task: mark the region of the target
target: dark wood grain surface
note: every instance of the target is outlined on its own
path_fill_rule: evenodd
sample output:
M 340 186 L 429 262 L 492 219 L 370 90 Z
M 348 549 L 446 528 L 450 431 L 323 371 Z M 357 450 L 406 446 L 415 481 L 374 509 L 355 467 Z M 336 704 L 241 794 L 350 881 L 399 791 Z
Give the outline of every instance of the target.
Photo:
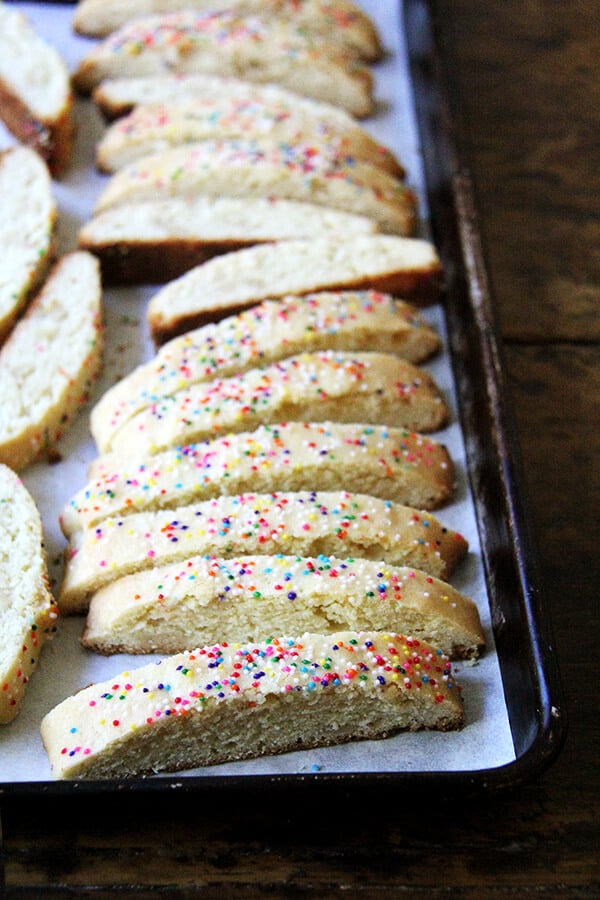
M 38 815 L 15 808 L 3 809 L 6 892 L 9 897 L 71 896 L 212 896 L 423 896 L 450 893 L 462 897 L 502 896 L 600 896 L 599 725 L 597 660 L 600 574 L 600 234 L 599 213 L 600 7 L 589 0 L 451 0 L 438 0 L 451 46 L 451 69 L 459 87 L 491 279 L 499 313 L 510 394 L 519 430 L 528 508 L 539 557 L 546 601 L 553 623 L 570 724 L 567 741 L 556 763 L 539 778 L 516 792 L 485 801 L 447 804 L 432 798 L 390 796 L 388 802 L 300 802 L 292 807 L 260 796 L 241 809 L 226 796 L 214 795 L 203 807 L 188 801 L 176 807 L 97 811 L 92 805 Z

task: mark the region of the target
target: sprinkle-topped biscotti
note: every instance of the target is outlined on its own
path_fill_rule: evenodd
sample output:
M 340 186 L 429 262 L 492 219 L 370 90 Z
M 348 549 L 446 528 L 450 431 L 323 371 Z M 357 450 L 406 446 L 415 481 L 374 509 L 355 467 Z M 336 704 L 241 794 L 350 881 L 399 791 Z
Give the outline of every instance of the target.
M 361 351 L 377 350 L 394 354 L 416 364 L 426 360 L 441 348 L 440 338 L 411 305 L 378 291 L 317 292 L 303 296 L 287 296 L 278 301 L 266 301 L 241 313 L 187 333 L 165 344 L 150 362 L 142 364 L 106 392 L 93 409 L 90 422 L 92 434 L 101 453 L 109 452 L 115 434 L 129 419 L 161 398 L 217 377 L 226 377 L 300 353 L 324 350 Z
M 224 496 L 181 508 L 139 513 L 105 519 L 96 526 L 73 534 L 66 552 L 65 574 L 59 596 L 59 605 L 64 614 L 85 612 L 92 595 L 101 588 L 123 576 L 198 555 L 231 557 L 240 555 L 285 553 L 306 556 L 323 554 L 344 557 L 361 557 L 397 565 L 412 565 L 425 570 L 444 571 L 440 556 L 456 561 L 467 547 L 463 539 L 446 530 L 434 519 L 413 509 L 359 493 L 310 491 L 302 492 Z
M 267 298 L 280 298 L 288 294 L 304 294 L 326 290 L 373 289 L 399 295 L 413 302 L 430 301 L 439 296 L 442 273 L 441 263 L 433 245 L 426 240 L 385 235 L 344 236 L 339 237 L 280 242 L 240 250 L 208 261 L 160 289 L 150 300 L 147 314 L 152 334 L 157 344 L 209 321 L 236 313 Z
M 328 104 L 323 104 L 282 91 L 277 92 L 257 86 L 252 94 L 247 91 L 237 94 L 232 88 L 229 96 L 200 95 L 192 99 L 142 104 L 107 128 L 96 147 L 96 165 L 102 172 L 114 172 L 145 156 L 178 146 L 213 139 L 259 140 L 267 138 L 278 144 L 300 143 L 328 149 L 336 157 L 365 161 L 388 172 L 395 177 L 402 178 L 405 172 L 390 150 L 380 144 L 350 116 Z
M 89 395 L 90 389 L 100 370 L 102 359 L 102 298 L 98 262 L 91 254 L 75 251 L 62 257 L 52 270 L 42 289 L 12 332 L 0 351 L 0 461 L 17 470 L 22 469 L 52 447 L 64 432 Z
M 78 234 L 78 246 L 93 253 L 100 261 L 104 284 L 162 284 L 182 275 L 191 269 L 215 256 L 260 244 L 293 239 L 323 238 L 339 235 L 375 234 L 378 225 L 370 218 L 304 202 L 274 198 L 243 198 L 195 196 L 126 203 L 97 214 L 84 223 Z
M 0 574 L 2 586 L 0 590 L 0 724 L 8 724 L 20 710 L 30 678 L 37 665 L 44 643 L 55 632 L 58 615 L 58 609 L 49 587 L 46 558 L 44 549 L 41 519 L 33 499 L 17 475 L 9 468 L 0 464 Z
M 48 167 L 35 151 L 26 147 L 14 147 L 0 153 L 0 194 L 2 201 L 0 208 L 0 245 L 3 249 L 2 258 L 2 276 L 0 280 L 0 343 L 4 340 L 24 307 L 46 275 L 54 254 L 57 209 Z
M 438 647 L 451 659 L 477 658 L 486 643 L 476 604 L 442 581 L 414 568 L 392 566 L 372 560 L 339 558 L 330 556 L 308 557 L 265 555 L 232 558 L 197 557 L 122 578 L 101 590 L 92 598 L 82 639 L 84 647 L 103 654 L 126 653 L 176 653 L 218 640 L 230 643 L 250 641 L 274 633 L 300 634 L 306 631 L 325 633 L 345 630 L 400 631 Z
M 154 14 L 186 9 L 211 12 L 232 11 L 240 15 L 265 14 L 270 18 L 278 17 L 287 19 L 297 28 L 308 34 L 313 34 L 317 37 L 335 32 L 336 40 L 366 60 L 376 61 L 381 55 L 382 49 L 377 31 L 371 19 L 351 0 L 286 0 L 124 0 L 80 0 L 73 15 L 73 27 L 78 33 L 93 37 L 104 37 L 121 27 L 132 19 Z
M 360 490 L 376 497 L 426 509 L 438 508 L 450 499 L 454 488 L 454 471 L 452 461 L 444 445 L 418 434 L 400 429 L 377 426 L 331 423 L 285 423 L 168 450 L 152 456 L 140 457 L 133 455 L 100 457 L 92 463 L 88 483 L 75 494 L 61 512 L 61 526 L 67 538 L 79 530 L 96 526 L 106 518 L 140 512 L 180 507 L 224 495 L 240 494 L 247 491 Z M 433 518 L 423 513 L 424 527 L 433 528 Z
M 160 398 L 135 415 L 114 434 L 111 444 L 112 452 L 122 456 L 134 447 L 140 454 L 154 454 L 166 449 L 230 433 L 251 430 L 263 424 L 291 421 L 308 422 L 358 422 L 401 427 L 420 432 L 430 432 L 441 428 L 448 422 L 448 410 L 442 395 L 432 377 L 422 369 L 391 354 L 375 352 L 350 353 L 326 351 L 319 353 L 304 353 L 227 378 L 217 378 Z
M 38 33 L 32 21 L 7 3 L 0 3 L 0 117 L 19 142 L 31 146 L 45 161 L 54 175 L 60 175 L 71 160 L 73 149 L 73 101 L 68 68 L 60 53 Z
M 416 200 L 413 191 L 401 180 L 364 161 L 341 155 L 330 144 L 319 139 L 301 143 L 276 142 L 266 136 L 253 139 L 217 138 L 184 145 L 144 156 L 114 173 L 98 199 L 93 212 L 97 213 L 120 204 L 182 196 L 274 197 L 305 202 L 372 218 L 382 232 L 410 236 L 416 229 Z
M 203 73 L 166 73 L 133 77 L 118 77 L 105 79 L 93 90 L 92 97 L 102 116 L 109 122 L 132 111 L 136 106 L 148 104 L 175 105 L 184 102 L 195 102 L 200 98 L 210 98 L 212 102 L 230 103 L 232 99 L 290 105 L 302 109 L 307 105 L 312 111 L 319 111 L 319 116 L 327 121 L 329 127 L 345 131 L 356 128 L 356 119 L 339 106 L 305 97 L 296 92 L 287 90 L 276 84 L 261 84 L 240 78 Z
M 216 644 L 166 658 L 85 688 L 62 702 L 45 716 L 40 729 L 54 778 L 105 778 L 147 775 L 362 739 L 384 738 L 402 730 L 438 729 L 444 731 L 461 728 L 464 722 L 463 700 L 449 663 L 441 652 L 409 636 L 371 632 L 343 632 L 274 638 L 250 644 Z
M 260 83 L 274 83 L 299 94 L 340 106 L 358 117 L 369 116 L 373 110 L 373 80 L 370 70 L 358 61 L 355 53 L 344 48 L 332 35 L 315 37 L 298 28 L 289 20 L 255 15 L 246 17 L 230 12 L 201 12 L 186 9 L 179 11 L 135 19 L 119 28 L 89 51 L 80 62 L 73 76 L 74 85 L 81 93 L 90 93 L 104 78 L 131 77 L 167 73 L 203 73 L 237 77 Z

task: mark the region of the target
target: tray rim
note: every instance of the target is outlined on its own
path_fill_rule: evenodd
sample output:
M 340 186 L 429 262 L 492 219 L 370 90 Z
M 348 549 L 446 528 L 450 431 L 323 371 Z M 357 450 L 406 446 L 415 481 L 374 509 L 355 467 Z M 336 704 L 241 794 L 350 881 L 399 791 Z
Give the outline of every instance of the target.
M 456 313 L 467 311 L 471 315 L 485 383 L 487 408 L 474 411 L 487 416 L 495 461 L 495 496 L 502 499 L 502 515 L 510 540 L 513 585 L 519 588 L 519 614 L 508 637 L 519 636 L 522 642 L 518 671 L 529 676 L 528 695 L 533 718 L 525 722 L 523 704 L 513 706 L 507 683 L 515 684 L 514 659 L 508 659 L 502 634 L 504 593 L 497 585 L 498 569 L 485 536 L 488 503 L 473 489 L 476 520 L 480 531 L 486 583 L 492 604 L 492 623 L 515 750 L 515 760 L 494 768 L 445 771 L 315 773 L 225 776 L 162 776 L 157 779 L 113 779 L 105 781 L 48 781 L 0 783 L 0 804 L 14 800 L 87 797 L 177 797 L 219 791 L 340 791 L 376 789 L 435 792 L 437 797 L 493 795 L 517 787 L 539 776 L 555 761 L 565 741 L 568 725 L 550 618 L 544 605 L 535 548 L 524 507 L 524 486 L 516 429 L 507 401 L 505 367 L 477 209 L 476 190 L 469 165 L 457 94 L 447 74 L 449 50 L 442 36 L 436 0 L 397 0 L 405 28 L 412 93 L 423 156 L 426 189 L 434 240 L 449 273 L 444 294 L 450 345 L 448 349 L 457 379 L 461 376 L 456 338 Z M 467 474 L 472 484 L 477 468 L 477 448 L 469 445 L 480 436 L 471 431 L 472 424 L 457 386 L 457 400 L 467 452 Z
M 451 42 L 458 39 L 441 26 L 442 12 L 435 0 L 402 0 L 410 70 L 434 239 L 439 248 L 445 244 L 453 272 L 446 291 L 446 316 L 462 314 L 466 307 L 459 302 L 466 297 L 477 335 L 485 384 L 487 412 L 490 419 L 495 458 L 496 500 L 502 499 L 502 512 L 495 515 L 504 522 L 511 542 L 514 582 L 520 590 L 521 638 L 525 640 L 526 663 L 532 677 L 531 698 L 534 702 L 535 732 L 526 734 L 519 710 L 511 707 L 506 680 L 515 680 L 503 652 L 503 642 L 492 607 L 492 621 L 517 759 L 506 765 L 475 776 L 482 786 L 513 787 L 540 775 L 557 757 L 565 741 L 568 723 L 550 616 L 545 604 L 535 544 L 526 512 L 525 486 L 517 430 L 509 402 L 504 358 L 493 292 L 479 220 L 476 184 L 470 167 L 468 130 L 462 118 L 458 85 L 450 74 Z M 479 437 L 472 421 L 465 426 L 465 418 L 485 411 L 465 411 L 465 402 L 457 396 L 465 436 L 469 477 L 473 479 L 477 449 L 469 446 L 469 440 Z M 498 578 L 498 563 L 492 557 L 490 542 L 482 535 L 481 545 L 490 596 L 495 596 L 493 578 Z M 484 531 L 486 506 L 479 490 L 473 489 L 478 526 Z M 449 347 L 458 389 L 461 355 L 456 346 Z

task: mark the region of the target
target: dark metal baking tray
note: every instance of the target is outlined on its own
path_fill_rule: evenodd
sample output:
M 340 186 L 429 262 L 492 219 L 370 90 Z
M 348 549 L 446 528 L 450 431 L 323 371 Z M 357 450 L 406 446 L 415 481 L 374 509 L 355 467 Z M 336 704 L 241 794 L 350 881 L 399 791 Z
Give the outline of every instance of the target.
M 461 127 L 460 102 L 446 65 L 450 55 L 434 0 L 405 0 L 404 8 L 411 75 L 422 148 L 434 240 L 445 263 L 447 274 L 445 309 L 468 464 L 468 472 L 474 496 L 492 615 L 493 630 L 501 669 L 516 758 L 513 764 L 468 775 L 464 787 L 493 791 L 517 785 L 540 774 L 557 757 L 566 734 L 567 721 L 549 614 L 545 607 L 533 538 L 529 530 L 517 435 L 509 404 L 501 346 L 478 217 L 475 189 L 467 161 L 465 136 Z
M 402 4 L 411 79 L 422 151 L 432 234 L 447 273 L 444 301 L 452 369 L 455 377 L 459 412 L 467 454 L 467 474 L 474 499 L 494 635 L 516 759 L 498 768 L 460 771 L 360 772 L 337 773 L 317 772 L 289 775 L 211 777 L 166 777 L 158 779 L 93 782 L 29 782 L 0 785 L 0 800 L 3 804 L 27 799 L 91 797 L 184 797 L 214 792 L 300 791 L 305 792 L 342 791 L 349 794 L 360 790 L 435 791 L 436 796 L 492 795 L 537 777 L 557 758 L 566 733 L 566 717 L 550 622 L 539 580 L 534 547 L 528 525 L 515 428 L 509 406 L 499 335 L 478 221 L 474 186 L 466 161 L 457 103 L 445 66 L 448 56 L 434 0 L 405 0 Z

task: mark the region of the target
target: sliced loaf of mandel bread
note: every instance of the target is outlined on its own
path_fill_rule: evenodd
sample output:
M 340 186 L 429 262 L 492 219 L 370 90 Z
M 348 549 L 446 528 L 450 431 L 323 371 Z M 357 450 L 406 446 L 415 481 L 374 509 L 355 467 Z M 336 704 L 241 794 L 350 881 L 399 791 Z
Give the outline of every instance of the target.
M 48 167 L 35 151 L 25 146 L 16 146 L 0 153 L 0 243 L 2 250 L 2 276 L 0 280 L 0 344 L 10 331 L 15 321 L 46 275 L 54 255 L 57 214 L 57 209 Z
M 134 777 L 359 740 L 384 738 L 404 730 L 435 729 L 445 731 L 461 728 L 465 722 L 461 690 L 452 673 L 451 663 L 436 648 L 405 635 L 376 632 L 337 632 L 332 634 L 270 637 L 266 642 L 232 645 L 226 642 L 171 656 L 84 688 L 52 709 L 42 721 L 41 733 L 54 779 Z
M 281 553 L 300 556 L 334 555 L 345 558 L 360 557 L 396 565 L 409 565 L 437 574 L 445 568 L 439 557 L 448 560 L 450 568 L 466 549 L 465 540 L 446 529 L 432 517 L 422 515 L 415 509 L 364 494 L 344 491 L 321 492 L 313 491 L 223 496 L 189 506 L 104 519 L 95 526 L 74 533 L 65 552 L 65 572 L 58 599 L 61 611 L 66 614 L 82 613 L 87 609 L 90 597 L 102 587 L 126 575 L 183 560 L 196 555 L 230 557 L 244 555 Z
M 328 145 L 335 155 L 364 161 L 401 179 L 406 172 L 392 153 L 378 142 L 352 118 L 328 104 L 322 104 L 293 94 L 257 87 L 253 93 L 232 91 L 228 97 L 203 94 L 192 99 L 175 99 L 160 103 L 146 103 L 138 106 L 131 112 L 108 127 L 96 146 L 96 165 L 100 171 L 111 173 L 143 157 L 178 146 L 212 139 L 259 140 L 267 138 L 281 145 L 296 143 L 312 145 L 316 148 Z
M 277 84 L 269 83 L 262 84 L 242 78 L 205 73 L 173 73 L 165 72 L 157 75 L 105 78 L 93 89 L 92 98 L 103 118 L 109 122 L 132 111 L 136 106 L 149 104 L 174 105 L 189 102 L 195 102 L 202 98 L 208 98 L 213 102 L 229 103 L 232 99 L 282 104 L 294 106 L 299 110 L 309 110 L 327 122 L 327 127 L 340 131 L 356 130 L 357 124 L 356 118 L 337 105 L 306 97 L 295 91 L 288 90 Z
M 262 243 L 271 243 L 280 240 L 318 238 L 339 235 L 375 234 L 378 226 L 369 218 L 308 203 L 277 198 L 243 198 L 196 196 L 186 196 L 161 200 L 126 203 L 99 213 L 83 225 L 78 234 L 78 246 L 93 253 L 100 261 L 104 284 L 161 284 L 178 277 L 214 256 Z
M 440 337 L 409 304 L 377 291 L 348 291 L 344 292 L 323 292 L 300 296 L 289 295 L 278 301 L 266 301 L 241 313 L 189 332 L 163 345 L 153 359 L 141 365 L 107 391 L 93 408 L 90 419 L 90 428 L 99 451 L 104 454 L 111 449 L 113 436 L 125 422 L 160 398 L 217 377 L 226 377 L 300 353 L 324 350 L 361 351 L 377 350 L 394 354 L 413 363 L 423 362 L 439 350 L 441 345 Z
M 75 251 L 62 257 L 54 267 L 39 293 L 0 350 L 0 461 L 17 470 L 22 469 L 54 445 L 88 397 L 90 388 L 100 369 L 102 357 L 102 301 L 98 262 L 91 254 Z
M 77 90 L 88 94 L 104 79 L 112 77 L 131 77 L 167 73 L 203 73 L 237 77 L 260 83 L 276 83 L 287 89 L 320 101 L 330 102 L 359 117 L 370 115 L 374 108 L 372 75 L 367 67 L 359 64 L 355 53 L 344 49 L 331 33 L 326 37 L 309 35 L 289 20 L 255 15 L 244 17 L 231 12 L 201 12 L 185 9 L 180 11 L 135 19 L 113 32 L 85 55 L 74 72 L 73 81 Z
M 73 101 L 68 67 L 58 51 L 41 36 L 27 17 L 6 3 L 0 3 L 0 117 L 18 141 L 31 147 L 41 155 L 54 175 L 60 175 L 72 159 L 74 130 L 73 113 Z
M 320 353 L 304 353 L 227 378 L 217 378 L 159 398 L 124 424 L 113 436 L 110 451 L 122 456 L 134 447 L 139 454 L 153 454 L 169 448 L 279 422 L 362 422 L 403 427 L 414 431 L 429 432 L 443 427 L 448 422 L 448 411 L 442 395 L 432 377 L 422 369 L 391 354 L 375 352 L 350 353 L 325 351 Z
M 429 302 L 439 297 L 442 278 L 442 267 L 434 246 L 426 240 L 385 235 L 343 236 L 332 238 L 283 241 L 244 249 L 212 259 L 166 285 L 151 298 L 147 311 L 151 333 L 157 344 L 200 325 L 236 313 L 265 299 L 282 297 L 288 294 L 305 294 L 324 290 L 373 289 L 398 295 L 414 302 Z
M 309 631 L 325 633 L 344 630 L 401 631 L 435 646 L 451 659 L 477 658 L 486 643 L 476 603 L 447 584 L 415 568 L 391 566 L 380 561 L 340 558 L 331 556 L 305 557 L 278 555 L 257 555 L 231 558 L 198 556 L 122 578 L 93 595 L 81 643 L 87 648 L 106 655 L 117 653 L 176 653 L 216 641 L 247 642 L 280 631 L 293 635 Z
M 257 14 L 287 19 L 303 32 L 317 37 L 330 34 L 335 30 L 336 38 L 341 44 L 364 59 L 374 61 L 380 58 L 382 51 L 379 36 L 373 22 L 361 9 L 359 5 L 349 0 L 245 0 L 124 0 L 79 0 L 73 16 L 73 27 L 78 33 L 92 37 L 104 37 L 121 27 L 132 19 L 155 14 L 187 9 L 212 12 L 231 11 L 241 15 Z
M 65 536 L 69 537 L 79 530 L 94 527 L 108 517 L 123 517 L 132 513 L 180 507 L 224 495 L 240 494 L 245 492 L 358 490 L 383 499 L 424 509 L 440 508 L 451 498 L 454 487 L 454 468 L 446 447 L 428 437 L 397 428 L 334 423 L 284 423 L 167 450 L 152 456 L 136 456 L 134 450 L 121 458 L 114 454 L 98 458 L 91 465 L 87 484 L 75 493 L 61 511 L 60 522 Z M 412 520 L 416 529 L 420 521 L 425 529 L 418 539 L 426 545 L 428 536 L 436 547 L 441 541 L 431 517 L 422 512 Z M 443 566 L 433 574 L 447 576 L 451 562 L 445 556 Z M 460 542 L 453 541 L 451 546 L 458 548 Z
M 18 714 L 29 680 L 38 662 L 44 643 L 55 632 L 58 609 L 49 587 L 41 520 L 35 502 L 22 482 L 10 468 L 0 464 L 0 724 L 7 724 Z
M 97 213 L 120 204 L 182 196 L 274 197 L 305 202 L 372 218 L 382 232 L 411 236 L 416 228 L 416 201 L 414 193 L 399 179 L 366 162 L 339 155 L 327 141 L 315 140 L 309 142 L 277 143 L 266 136 L 259 139 L 214 139 L 188 144 L 145 156 L 116 172 L 98 198 L 94 209 Z

